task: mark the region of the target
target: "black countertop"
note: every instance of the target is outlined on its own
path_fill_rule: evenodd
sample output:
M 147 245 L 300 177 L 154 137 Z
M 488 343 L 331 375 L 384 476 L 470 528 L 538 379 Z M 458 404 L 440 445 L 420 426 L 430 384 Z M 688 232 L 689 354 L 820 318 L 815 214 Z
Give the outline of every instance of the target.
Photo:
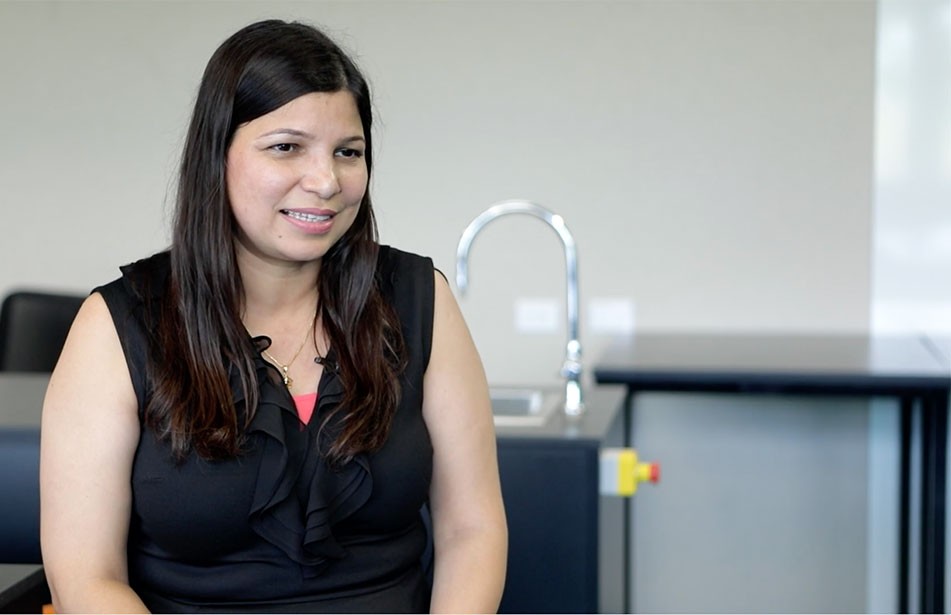
M 40 565 L 28 564 L 0 564 L 0 612 L 6 613 L 25 612 L 37 612 L 42 605 L 41 602 L 49 598 L 43 569 Z
M 586 412 L 579 418 L 566 417 L 561 411 L 555 411 L 543 425 L 517 426 L 496 426 L 497 437 L 514 437 L 578 439 L 600 439 L 607 431 L 623 401 L 626 389 L 622 386 L 596 386 L 585 389 Z M 49 377 L 45 374 L 0 373 L 0 429 L 39 429 L 43 401 Z
M 932 341 L 924 337 L 826 334 L 694 333 L 645 333 L 618 340 L 605 351 L 593 368 L 598 383 L 623 384 L 640 391 L 651 390 L 850 394 L 873 395 L 877 393 L 893 395 L 904 390 L 941 392 L 951 390 L 951 372 L 941 353 Z

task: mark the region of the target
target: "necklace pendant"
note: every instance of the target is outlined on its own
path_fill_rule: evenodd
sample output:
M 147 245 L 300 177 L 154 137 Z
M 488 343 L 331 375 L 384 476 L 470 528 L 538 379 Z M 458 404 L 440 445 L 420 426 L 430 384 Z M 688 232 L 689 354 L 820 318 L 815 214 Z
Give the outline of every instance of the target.
M 283 377 L 282 377 L 284 385 L 289 389 L 290 389 L 293 383 L 293 379 L 288 375 L 289 366 L 281 366 L 283 373 Z

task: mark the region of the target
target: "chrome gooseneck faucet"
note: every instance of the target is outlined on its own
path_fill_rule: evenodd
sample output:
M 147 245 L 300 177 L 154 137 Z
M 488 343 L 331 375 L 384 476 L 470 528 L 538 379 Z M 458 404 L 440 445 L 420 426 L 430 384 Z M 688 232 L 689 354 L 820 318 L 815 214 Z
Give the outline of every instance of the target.
M 461 237 L 457 248 L 456 269 L 456 278 L 457 286 L 461 294 L 465 294 L 468 286 L 468 263 L 470 247 L 474 239 L 487 224 L 498 217 L 511 214 L 525 214 L 542 220 L 557 233 L 563 243 L 566 265 L 566 288 L 567 336 L 566 356 L 560 373 L 565 379 L 565 403 L 564 410 L 567 415 L 578 416 L 584 411 L 584 405 L 580 380 L 582 372 L 581 355 L 581 346 L 578 333 L 579 309 L 577 262 L 576 244 L 562 217 L 536 204 L 523 200 L 509 200 L 491 206 L 475 218 L 466 228 Z

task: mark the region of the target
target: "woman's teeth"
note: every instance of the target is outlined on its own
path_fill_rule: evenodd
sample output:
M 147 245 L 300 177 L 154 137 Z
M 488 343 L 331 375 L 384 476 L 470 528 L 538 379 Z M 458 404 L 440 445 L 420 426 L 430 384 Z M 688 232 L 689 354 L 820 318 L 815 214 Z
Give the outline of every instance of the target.
M 285 210 L 284 213 L 288 216 L 301 221 L 308 222 L 319 222 L 328 220 L 332 217 L 329 215 L 321 215 Z

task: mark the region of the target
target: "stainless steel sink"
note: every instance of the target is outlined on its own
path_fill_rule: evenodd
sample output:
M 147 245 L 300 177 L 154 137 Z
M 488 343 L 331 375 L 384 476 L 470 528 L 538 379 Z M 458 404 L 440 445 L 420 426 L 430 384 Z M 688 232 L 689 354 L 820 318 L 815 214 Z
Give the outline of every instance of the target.
M 527 387 L 490 387 L 490 396 L 495 424 L 509 426 L 524 426 L 541 425 L 546 422 L 553 412 L 564 407 L 563 392 L 559 390 L 536 389 Z

